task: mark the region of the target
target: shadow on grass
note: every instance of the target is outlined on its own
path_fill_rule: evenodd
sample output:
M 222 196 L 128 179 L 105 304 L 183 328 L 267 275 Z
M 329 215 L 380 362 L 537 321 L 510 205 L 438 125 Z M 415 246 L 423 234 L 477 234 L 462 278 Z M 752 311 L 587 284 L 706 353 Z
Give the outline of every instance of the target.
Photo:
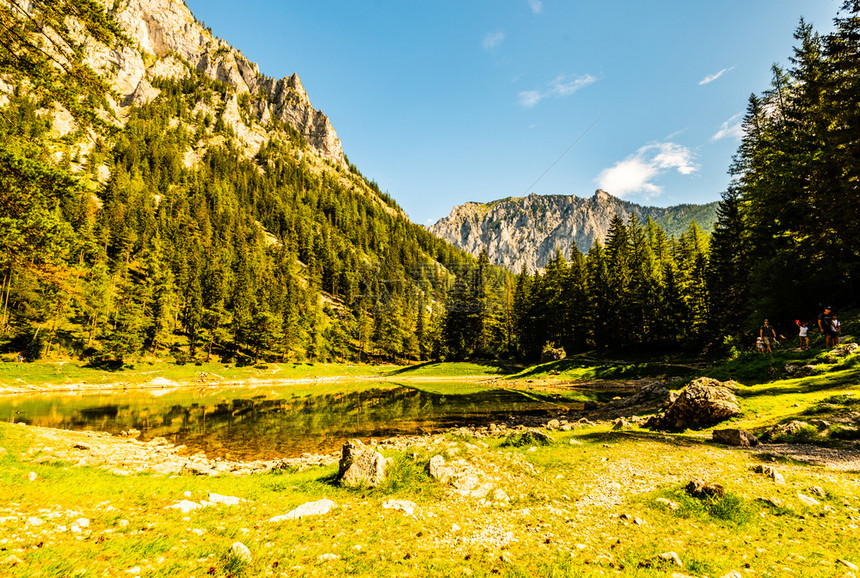
M 94 369 L 102 371 L 115 372 L 121 371 L 126 367 L 123 361 L 111 359 L 93 359 L 81 367 L 90 369 Z
M 817 376 L 806 378 L 794 385 L 789 386 L 783 385 L 758 389 L 753 391 L 741 389 L 737 391 L 737 395 L 742 398 L 746 399 L 764 396 L 790 395 L 795 394 L 812 393 L 830 389 L 834 389 L 857 384 L 858 378 L 857 372 L 850 372 L 845 375 L 836 377 L 832 374 Z
M 680 447 L 697 447 L 719 445 L 714 443 L 708 438 L 698 435 L 684 433 L 674 434 L 662 431 L 640 430 L 614 431 L 610 430 L 605 432 L 594 432 L 582 435 L 576 435 L 574 439 L 605 443 L 609 442 L 633 440 L 638 441 L 657 441 Z
M 665 375 L 680 376 L 689 375 L 694 371 L 690 367 L 668 363 L 642 362 L 629 363 L 605 360 L 594 360 L 577 357 L 570 357 L 562 360 L 540 364 L 518 374 L 517 377 L 531 377 L 556 371 L 562 374 L 579 370 L 586 370 L 590 377 L 601 379 L 633 379 L 647 377 L 655 377 Z

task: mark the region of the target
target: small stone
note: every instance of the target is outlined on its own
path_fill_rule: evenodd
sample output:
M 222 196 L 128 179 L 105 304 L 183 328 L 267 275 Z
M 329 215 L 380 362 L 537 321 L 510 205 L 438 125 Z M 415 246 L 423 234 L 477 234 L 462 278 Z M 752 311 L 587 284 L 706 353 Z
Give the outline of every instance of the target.
M 777 508 L 783 508 L 784 506 L 783 501 L 776 497 L 766 497 L 764 498 L 760 497 L 755 499 L 767 505 Z
M 626 427 L 630 427 L 630 423 L 623 417 L 620 417 L 614 420 L 612 430 L 622 430 Z
M 331 553 L 325 553 L 327 554 L 323 554 L 318 557 L 318 561 L 323 562 L 327 561 L 331 561 L 339 559 L 340 557 L 339 555 Z
M 237 497 L 225 496 L 213 493 L 209 493 L 208 500 L 211 503 L 227 505 L 232 506 L 239 505 L 243 500 Z
M 786 483 L 784 478 L 782 474 L 776 470 L 773 466 L 760 464 L 752 467 L 752 471 L 758 473 L 762 473 L 769 476 L 773 479 L 775 483 L 782 485 Z
M 88 519 L 84 518 L 80 518 L 76 520 L 75 524 L 76 524 L 81 528 L 87 528 L 90 526 L 90 522 Z
M 36 473 L 34 472 L 29 472 L 28 477 L 28 479 L 30 482 L 34 482 L 37 478 L 38 477 Z
M 673 551 L 662 553 L 652 557 L 647 560 L 640 562 L 640 567 L 649 567 L 669 565 L 683 568 L 683 564 L 677 554 Z
M 280 522 L 286 520 L 295 519 L 308 516 L 319 515 L 327 513 L 332 509 L 337 507 L 335 503 L 328 499 L 324 499 L 313 502 L 306 503 L 283 515 L 276 516 L 270 519 L 269 522 Z
M 11 566 L 15 566 L 22 563 L 22 561 L 18 558 L 13 555 L 10 555 L 10 556 L 2 560 L 2 564 L 5 565 Z
M 403 500 L 390 499 L 383 503 L 383 508 L 388 509 L 392 509 L 402 511 L 408 516 L 412 516 L 415 510 L 416 504 L 410 501 Z
M 841 564 L 852 570 L 858 570 L 858 566 L 846 560 L 842 559 L 837 559 L 837 563 Z
M 136 566 L 126 570 L 125 572 L 132 575 L 140 575 L 142 569 L 138 566 Z
M 90 445 L 85 443 L 79 442 L 74 444 L 73 448 L 75 449 L 87 451 L 92 449 Z
M 730 572 L 721 577 L 722 578 L 743 578 L 743 575 L 739 572 L 735 570 L 731 570 Z
M 508 502 L 510 499 L 508 495 L 501 489 L 498 488 L 493 491 L 492 496 L 493 501 L 500 502 Z
M 127 528 L 129 525 L 129 521 L 126 519 L 121 519 L 117 522 L 117 526 L 122 529 Z
M 183 512 L 183 513 L 187 513 L 193 510 L 198 509 L 203 507 L 202 504 L 186 500 L 182 500 L 172 505 L 166 506 L 165 509 L 177 509 Z
M 698 479 L 694 479 L 689 482 L 685 489 L 686 492 L 692 496 L 700 499 L 712 497 L 716 498 L 720 498 L 726 493 L 723 485 L 706 482 Z
M 755 435 L 743 429 L 719 429 L 713 431 L 712 438 L 715 442 L 738 447 L 752 447 L 757 446 L 759 442 Z
M 820 505 L 820 502 L 814 498 L 810 497 L 798 492 L 797 495 L 798 499 L 806 506 L 812 507 Z
M 230 553 L 233 557 L 242 562 L 246 564 L 250 564 L 253 559 L 250 551 L 245 545 L 240 542 L 234 542 L 231 547 Z
M 660 497 L 656 499 L 656 502 L 664 506 L 673 511 L 677 511 L 680 507 L 677 503 L 669 499 Z
M 826 493 L 821 487 L 817 486 L 813 486 L 807 489 L 812 494 L 818 497 L 823 499 L 827 497 Z

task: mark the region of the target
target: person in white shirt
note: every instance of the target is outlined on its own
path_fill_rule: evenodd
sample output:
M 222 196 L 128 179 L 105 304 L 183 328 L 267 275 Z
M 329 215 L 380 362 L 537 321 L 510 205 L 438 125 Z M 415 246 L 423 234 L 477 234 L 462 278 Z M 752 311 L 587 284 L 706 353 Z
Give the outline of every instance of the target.
M 841 323 L 838 321 L 836 313 L 831 313 L 831 326 L 833 330 L 833 334 L 832 341 L 834 346 L 839 344 L 839 337 L 841 333 Z
M 799 320 L 796 320 L 796 324 L 799 329 L 799 344 L 801 350 L 805 349 L 809 349 L 808 324 Z

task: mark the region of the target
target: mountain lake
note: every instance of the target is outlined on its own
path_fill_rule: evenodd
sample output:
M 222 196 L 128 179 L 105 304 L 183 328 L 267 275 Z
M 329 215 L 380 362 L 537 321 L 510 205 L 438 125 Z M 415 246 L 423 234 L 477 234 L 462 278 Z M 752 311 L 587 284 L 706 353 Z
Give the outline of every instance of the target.
M 562 400 L 563 405 L 524 391 L 467 384 L 435 383 L 403 385 L 389 382 L 344 383 L 328 382 L 316 384 L 239 387 L 226 389 L 190 388 L 142 389 L 114 392 L 18 395 L 0 398 L 0 420 L 61 429 L 103 431 L 116 435 L 131 429 L 139 429 L 141 441 L 162 437 L 192 450 L 205 452 L 208 457 L 248 460 L 296 457 L 304 453 L 329 453 L 339 449 L 346 440 L 353 438 L 364 440 L 437 432 L 464 425 L 479 426 L 502 422 L 513 416 L 529 415 L 548 416 L 570 409 L 581 409 L 583 405 Z

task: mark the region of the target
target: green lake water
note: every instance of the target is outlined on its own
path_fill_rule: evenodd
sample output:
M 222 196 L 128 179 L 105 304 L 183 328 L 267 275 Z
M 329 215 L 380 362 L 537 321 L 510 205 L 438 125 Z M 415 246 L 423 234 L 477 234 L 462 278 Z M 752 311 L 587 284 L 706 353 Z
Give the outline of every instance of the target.
M 487 425 L 517 415 L 549 415 L 561 406 L 514 390 L 481 388 L 470 385 L 434 384 L 405 386 L 381 382 L 377 383 L 323 384 L 319 386 L 258 386 L 225 390 L 162 389 L 93 394 L 33 395 L 0 398 L 0 419 L 59 429 L 105 431 L 114 434 L 133 428 L 142 431 L 141 440 L 163 437 L 192 449 L 204 451 L 210 457 L 229 457 L 235 459 L 267 459 L 298 456 L 304 453 L 326 453 L 339 449 L 348 438 L 379 439 L 396 435 L 430 433 L 461 425 Z

